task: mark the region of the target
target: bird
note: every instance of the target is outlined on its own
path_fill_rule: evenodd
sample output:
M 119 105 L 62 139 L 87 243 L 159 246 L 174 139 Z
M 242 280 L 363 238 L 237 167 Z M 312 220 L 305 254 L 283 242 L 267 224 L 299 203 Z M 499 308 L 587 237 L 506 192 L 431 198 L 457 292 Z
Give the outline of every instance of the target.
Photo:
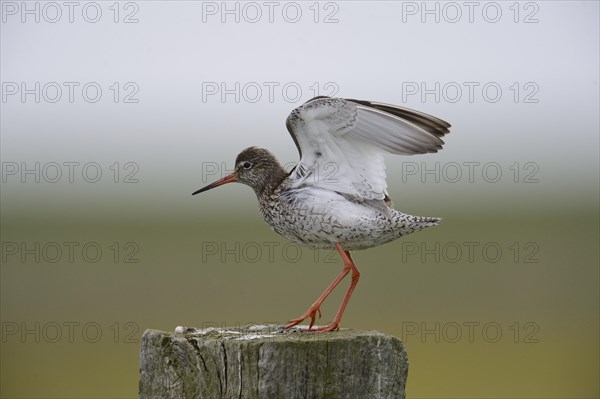
M 324 291 L 301 316 L 290 320 L 282 329 L 288 330 L 295 326 L 302 331 L 326 332 L 338 330 L 345 310 L 360 277 L 360 273 L 349 251 L 366 249 L 384 244 L 416 231 L 439 224 L 441 218 L 415 216 L 395 210 L 387 188 L 384 155 L 388 153 L 400 155 L 435 153 L 444 145 L 443 137 L 449 133 L 450 123 L 419 111 L 379 102 L 323 96 L 316 96 L 292 110 L 286 121 L 286 126 L 299 152 L 300 160 L 288 173 L 270 151 L 255 147 L 246 148 L 237 155 L 233 172 L 193 193 L 195 195 L 232 182 L 239 182 L 252 188 L 256 194 L 262 219 L 278 234 L 300 245 L 320 249 L 337 249 L 344 265 L 342 270 Z M 315 327 L 316 314 L 321 318 L 321 305 L 329 295 L 349 273 L 351 281 L 332 323 Z M 308 329 L 297 325 L 310 318 Z

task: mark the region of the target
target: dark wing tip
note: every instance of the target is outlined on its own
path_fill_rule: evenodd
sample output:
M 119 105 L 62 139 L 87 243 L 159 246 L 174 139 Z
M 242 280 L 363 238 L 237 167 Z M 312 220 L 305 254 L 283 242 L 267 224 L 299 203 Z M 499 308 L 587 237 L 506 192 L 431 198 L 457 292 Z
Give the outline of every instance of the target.
M 418 111 L 393 105 L 363 100 L 347 99 L 347 100 L 391 114 L 406 120 L 414 124 L 420 128 L 437 137 L 440 138 L 449 133 L 449 129 L 452 125 L 447 122 L 434 116 Z

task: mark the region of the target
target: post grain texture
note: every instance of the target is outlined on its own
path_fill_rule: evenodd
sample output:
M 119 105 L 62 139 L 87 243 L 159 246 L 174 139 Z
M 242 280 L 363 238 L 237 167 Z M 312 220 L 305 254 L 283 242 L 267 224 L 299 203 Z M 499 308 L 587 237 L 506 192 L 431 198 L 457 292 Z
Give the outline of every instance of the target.
M 248 326 L 235 328 L 214 328 L 198 329 L 178 327 L 175 332 L 164 332 L 156 330 L 145 330 L 141 345 L 140 372 L 140 398 L 284 398 L 288 399 L 303 398 L 399 398 L 404 399 L 408 369 L 408 361 L 405 347 L 399 339 L 376 331 L 363 331 L 347 329 L 326 333 L 296 332 L 282 332 L 279 326 Z

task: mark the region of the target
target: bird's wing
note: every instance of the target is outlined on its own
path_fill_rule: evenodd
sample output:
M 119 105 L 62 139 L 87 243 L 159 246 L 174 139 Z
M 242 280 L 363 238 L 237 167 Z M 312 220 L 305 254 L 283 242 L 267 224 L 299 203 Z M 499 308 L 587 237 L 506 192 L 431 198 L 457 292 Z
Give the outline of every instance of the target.
M 448 132 L 449 124 L 442 120 L 420 112 L 392 105 L 366 101 L 324 97 L 316 97 L 292 111 L 287 120 L 286 125 L 300 153 L 301 160 L 292 173 L 296 187 L 311 185 L 350 195 L 365 200 L 385 200 L 387 186 L 383 153 L 408 155 L 435 152 L 440 149 L 444 143 L 441 138 Z

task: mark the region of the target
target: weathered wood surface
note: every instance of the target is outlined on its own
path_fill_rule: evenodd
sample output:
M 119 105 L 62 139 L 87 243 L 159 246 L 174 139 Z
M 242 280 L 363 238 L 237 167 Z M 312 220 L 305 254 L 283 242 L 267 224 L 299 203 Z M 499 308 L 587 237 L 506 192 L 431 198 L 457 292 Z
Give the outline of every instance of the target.
M 405 347 L 399 339 L 376 331 L 361 331 L 346 329 L 331 333 L 283 332 L 279 326 L 249 326 L 240 328 L 208 328 L 202 330 L 178 327 L 174 333 L 147 329 L 143 335 L 141 346 L 140 373 L 140 398 L 283 398 L 287 399 L 304 398 L 370 398 L 403 398 L 408 370 L 408 361 Z

